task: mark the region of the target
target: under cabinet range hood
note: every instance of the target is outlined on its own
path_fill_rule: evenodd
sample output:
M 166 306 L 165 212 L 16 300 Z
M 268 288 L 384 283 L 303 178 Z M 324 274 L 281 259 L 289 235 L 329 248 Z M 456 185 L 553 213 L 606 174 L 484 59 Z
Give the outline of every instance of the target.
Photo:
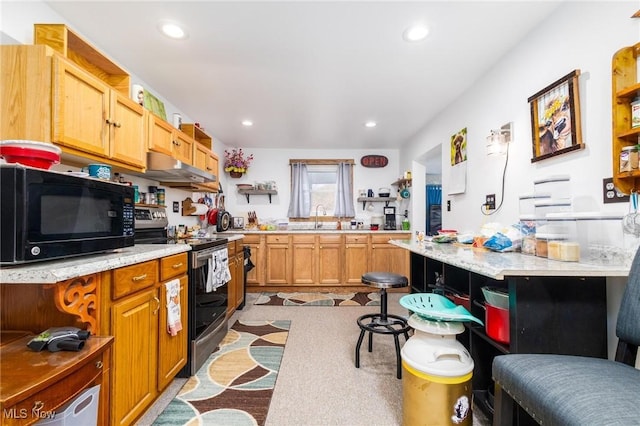
M 187 164 L 168 155 L 156 152 L 148 152 L 147 157 L 147 169 L 144 175 L 147 178 L 159 181 L 164 183 L 189 184 L 212 183 L 217 181 L 217 176 L 206 172 L 202 170 Z

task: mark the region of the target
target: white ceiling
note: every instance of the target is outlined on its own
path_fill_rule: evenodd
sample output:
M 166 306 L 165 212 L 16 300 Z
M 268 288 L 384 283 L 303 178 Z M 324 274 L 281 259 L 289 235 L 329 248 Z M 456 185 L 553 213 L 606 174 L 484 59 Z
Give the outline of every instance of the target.
M 200 122 L 207 131 L 228 146 L 271 148 L 375 149 L 399 147 L 464 91 L 559 5 L 559 1 L 440 1 L 406 2 L 384 1 L 365 2 L 347 1 L 229 2 L 207 1 L 52 1 L 46 3 L 65 19 L 73 29 L 179 109 L 182 114 Z M 182 23 L 190 37 L 182 41 L 171 40 L 160 34 L 158 24 L 162 19 Z M 402 34 L 406 27 L 417 22 L 427 23 L 431 33 L 425 41 L 414 43 L 403 42 Z M 372 129 L 362 126 L 366 120 L 377 120 L 378 126 Z M 240 124 L 243 119 L 252 119 L 255 125 L 248 129 Z

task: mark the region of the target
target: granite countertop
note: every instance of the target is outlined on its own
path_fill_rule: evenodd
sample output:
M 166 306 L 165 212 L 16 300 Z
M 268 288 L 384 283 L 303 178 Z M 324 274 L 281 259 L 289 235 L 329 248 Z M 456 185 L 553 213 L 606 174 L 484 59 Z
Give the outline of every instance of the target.
M 269 231 L 265 230 L 230 230 L 224 233 L 228 233 L 257 234 L 300 234 L 315 234 L 320 233 L 325 234 L 329 233 L 350 234 L 374 234 L 379 233 L 390 234 L 407 234 L 412 232 L 408 230 L 378 230 L 362 229 L 358 230 L 344 229 L 340 230 L 334 229 L 325 229 L 321 228 L 317 229 L 308 229 L 303 229 L 272 230 Z
M 113 252 L 81 256 L 58 260 L 53 260 L 8 267 L 0 268 L 0 284 L 51 284 L 82 276 L 114 269 L 146 261 L 157 259 L 191 250 L 191 246 L 184 244 L 141 244 L 120 249 Z
M 515 252 L 499 253 L 471 247 L 461 246 L 457 244 L 424 242 L 420 245 L 414 240 L 391 240 L 390 243 L 399 247 L 407 249 L 414 253 L 491 278 L 501 280 L 508 276 L 554 276 L 577 277 L 627 277 L 630 269 L 630 261 L 625 258 L 619 258 L 620 264 L 614 264 L 610 262 L 606 264 L 594 264 L 575 262 L 563 262 Z

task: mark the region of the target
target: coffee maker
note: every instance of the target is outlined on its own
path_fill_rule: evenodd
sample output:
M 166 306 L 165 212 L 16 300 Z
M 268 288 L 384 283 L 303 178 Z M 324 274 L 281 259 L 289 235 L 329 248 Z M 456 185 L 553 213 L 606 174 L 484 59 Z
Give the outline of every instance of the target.
M 388 206 L 383 208 L 384 216 L 384 230 L 396 230 L 396 208 L 394 207 L 388 207 Z

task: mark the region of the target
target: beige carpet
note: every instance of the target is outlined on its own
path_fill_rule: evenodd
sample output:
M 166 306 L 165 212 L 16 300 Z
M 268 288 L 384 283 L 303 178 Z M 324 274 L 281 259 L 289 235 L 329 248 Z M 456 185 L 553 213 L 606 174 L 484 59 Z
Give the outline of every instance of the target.
M 339 425 L 360 426 L 383 425 L 393 426 L 402 424 L 402 381 L 395 377 L 395 351 L 392 337 L 374 335 L 374 351 L 368 354 L 365 343 L 361 350 L 361 367 L 357 370 L 354 365 L 354 353 L 359 331 L 356 322 L 358 316 L 379 311 L 379 306 L 362 306 L 329 308 L 321 306 L 276 306 L 254 305 L 253 300 L 259 295 L 249 293 L 245 309 L 236 313 L 230 320 L 231 325 L 239 318 L 246 320 L 291 320 L 290 330 L 266 421 L 266 426 Z M 389 293 L 389 312 L 405 316 L 407 311 L 398 304 L 401 293 Z M 142 425 L 151 424 L 156 415 L 164 409 L 161 401 L 138 423 Z M 474 426 L 487 426 L 490 422 L 478 412 L 474 417 Z M 176 394 L 174 389 L 174 395 L 167 395 L 169 401 Z

